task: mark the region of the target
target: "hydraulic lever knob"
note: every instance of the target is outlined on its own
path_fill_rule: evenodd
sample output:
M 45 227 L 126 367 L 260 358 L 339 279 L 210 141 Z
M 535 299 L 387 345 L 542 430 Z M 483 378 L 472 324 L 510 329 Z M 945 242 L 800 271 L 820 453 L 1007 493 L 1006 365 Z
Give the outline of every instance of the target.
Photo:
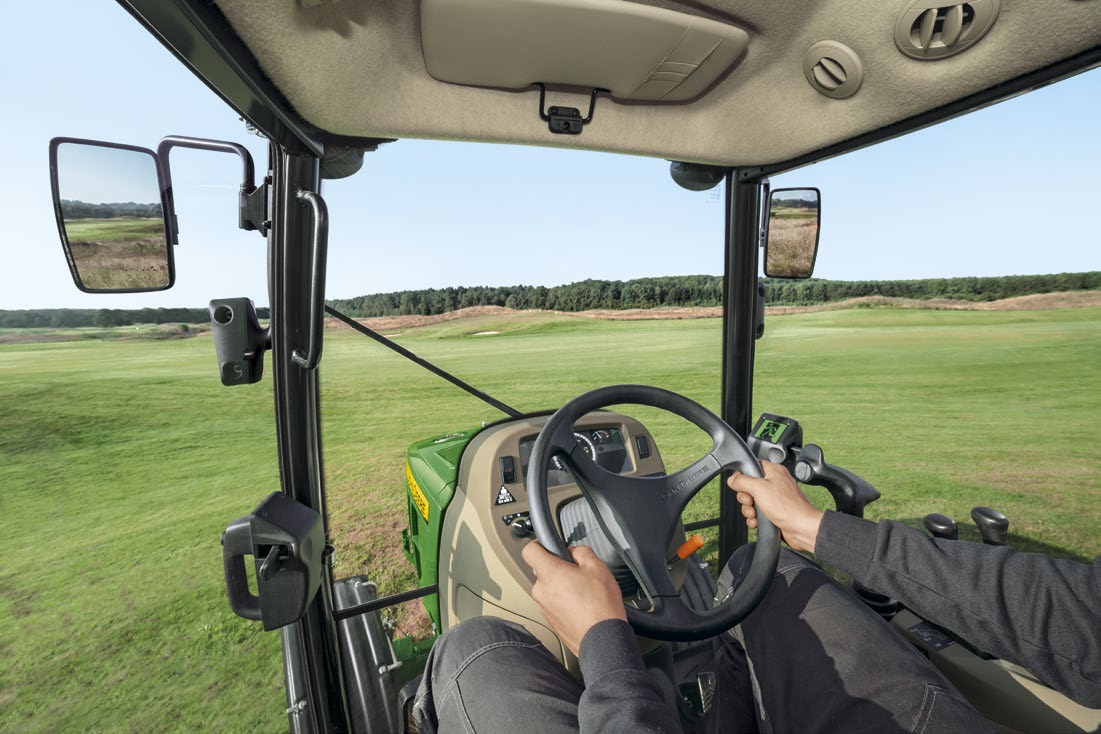
M 956 522 L 951 518 L 945 515 L 938 513 L 931 513 L 924 517 L 924 526 L 934 537 L 944 539 L 954 540 L 958 539 L 958 527 Z
M 984 544 L 995 546 L 1002 546 L 1006 544 L 1008 527 L 1009 522 L 1005 515 L 995 509 L 980 506 L 972 509 L 971 515 L 978 528 Z

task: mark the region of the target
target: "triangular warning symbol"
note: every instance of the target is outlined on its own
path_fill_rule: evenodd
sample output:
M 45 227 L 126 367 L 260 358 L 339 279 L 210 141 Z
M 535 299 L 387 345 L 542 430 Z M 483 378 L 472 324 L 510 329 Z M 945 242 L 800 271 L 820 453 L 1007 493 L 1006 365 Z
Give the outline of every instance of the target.
M 497 506 L 515 502 L 515 498 L 511 495 L 505 486 L 502 486 L 497 497 L 495 504 Z

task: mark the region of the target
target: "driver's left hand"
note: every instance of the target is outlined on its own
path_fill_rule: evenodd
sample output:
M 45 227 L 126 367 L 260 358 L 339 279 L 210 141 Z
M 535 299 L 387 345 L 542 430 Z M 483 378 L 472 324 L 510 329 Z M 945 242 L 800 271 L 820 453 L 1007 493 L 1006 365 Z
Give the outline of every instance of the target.
M 618 585 L 604 562 L 587 546 L 573 546 L 569 548 L 573 563 L 562 560 L 543 548 L 536 540 L 524 547 L 522 554 L 525 561 L 536 574 L 536 582 L 532 589 L 532 596 L 559 638 L 574 655 L 578 654 L 584 635 L 597 623 L 611 619 L 627 620 L 622 595 Z

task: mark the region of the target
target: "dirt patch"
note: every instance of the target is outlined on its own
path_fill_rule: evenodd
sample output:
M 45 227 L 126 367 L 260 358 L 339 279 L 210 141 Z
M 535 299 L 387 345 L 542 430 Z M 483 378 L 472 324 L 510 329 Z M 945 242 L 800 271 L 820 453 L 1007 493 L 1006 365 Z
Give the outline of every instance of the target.
M 375 317 L 355 320 L 371 329 L 380 333 L 393 332 L 399 332 L 405 329 L 434 325 L 455 320 L 485 316 L 518 314 L 522 312 L 513 309 L 496 306 L 479 306 L 465 308 L 441 314 L 424 316 L 420 315 L 393 316 Z M 349 329 L 347 325 L 334 318 L 326 318 L 326 329 Z
M 209 324 L 189 325 L 186 331 L 175 325 L 164 324 L 151 328 L 136 330 L 134 326 L 125 326 L 110 328 L 91 327 L 84 329 L 67 329 L 55 332 L 36 329 L 23 333 L 13 330 L 0 334 L 0 344 L 15 344 L 93 340 L 131 341 L 138 340 L 165 340 L 184 339 L 208 335 L 212 332 Z
M 1096 307 L 1101 306 L 1101 291 L 1073 291 L 1068 292 L 1030 295 L 990 302 L 974 304 L 976 310 L 1035 310 Z
M 891 308 L 931 310 L 1014 311 L 1101 307 L 1101 291 L 1073 291 L 1060 293 L 1038 294 L 985 302 L 950 299 L 909 299 L 878 296 L 870 296 L 811 306 L 771 306 L 766 309 L 767 314 L 789 314 L 841 310 L 855 308 Z
M 537 318 L 544 314 L 580 318 L 621 321 L 717 318 L 723 316 L 721 307 L 673 307 L 650 309 L 603 309 L 578 312 L 519 310 L 497 306 L 470 307 L 437 315 L 389 316 L 356 320 L 390 338 L 402 336 L 403 330 L 465 319 L 488 316 L 504 316 L 521 319 Z M 812 306 L 768 306 L 765 312 L 770 315 L 792 314 L 860 308 L 889 308 L 939 310 L 1012 311 L 1101 307 L 1101 291 L 1073 291 L 1060 293 L 1039 294 L 988 302 L 942 299 L 921 300 L 872 296 Z M 85 338 L 116 339 L 176 339 L 210 335 L 209 324 L 196 324 L 185 333 L 170 325 L 136 334 L 121 327 L 116 330 L 89 330 L 88 334 L 38 332 L 25 334 L 12 331 L 0 335 L 0 344 L 14 344 L 38 342 L 69 341 Z M 351 328 L 334 318 L 327 318 L 326 329 L 334 330 Z M 481 332 L 475 335 L 489 335 L 497 332 Z
M 601 309 L 578 312 L 569 315 L 605 320 L 639 320 L 716 318 L 722 315 L 722 307 L 666 307 L 668 308 L 644 309 L 606 310 Z
M 484 316 L 506 316 L 520 318 L 531 318 L 543 314 L 605 320 L 645 320 L 713 318 L 721 316 L 722 310 L 718 307 L 668 308 L 612 310 L 608 309 L 577 312 L 522 310 L 496 306 L 483 306 L 466 308 L 442 314 L 427 316 L 392 316 L 355 319 L 373 330 L 381 332 L 398 332 L 407 329 Z M 326 329 L 344 329 L 351 328 L 337 319 L 329 318 L 326 322 Z M 499 332 L 486 331 L 474 335 L 491 335 Z
M 75 338 L 69 335 L 57 334 L 44 334 L 34 333 L 28 334 L 10 333 L 8 334 L 0 335 L 0 344 L 16 344 L 46 342 L 54 342 L 71 341 Z
M 934 299 L 922 300 L 871 296 L 812 306 L 767 306 L 767 314 L 775 315 L 863 308 L 902 308 L 906 309 L 1003 311 L 1101 307 L 1101 291 L 1076 291 L 1033 295 L 995 301 L 982 302 L 948 299 Z M 485 316 L 531 317 L 542 314 L 615 321 L 721 318 L 722 307 L 674 307 L 650 309 L 626 309 L 622 310 L 602 309 L 577 312 L 519 310 L 496 306 L 483 306 L 462 309 L 442 314 L 427 316 L 392 316 L 361 319 L 356 319 L 375 331 L 390 332 L 470 318 Z M 350 327 L 335 319 L 326 319 L 326 329 L 345 329 Z M 481 332 L 476 335 L 485 335 L 493 332 Z

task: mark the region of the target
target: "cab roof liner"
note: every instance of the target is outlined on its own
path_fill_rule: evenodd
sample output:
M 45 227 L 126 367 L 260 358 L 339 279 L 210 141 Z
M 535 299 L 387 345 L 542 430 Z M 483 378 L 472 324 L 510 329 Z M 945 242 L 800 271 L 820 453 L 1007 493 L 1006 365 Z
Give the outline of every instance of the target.
M 966 26 L 980 16 L 971 6 L 985 2 L 937 4 L 931 0 L 868 3 L 857 0 L 826 0 L 810 4 L 726 0 L 630 2 L 626 0 L 511 0 L 506 5 L 482 0 L 327 0 L 217 0 L 213 4 L 191 0 L 120 0 L 213 88 L 272 138 L 316 152 L 327 141 L 355 148 L 355 141 L 418 138 L 577 148 L 761 170 L 779 170 L 837 154 L 951 117 L 1101 64 L 1101 16 L 1095 3 L 1054 0 L 1002 4 L 980 34 Z M 548 85 L 547 104 L 587 108 L 593 87 L 612 90 L 581 135 L 553 135 L 540 119 L 537 81 Z M 845 98 L 828 97 L 815 82 L 844 71 L 856 58 L 864 74 L 858 90 Z M 913 43 L 929 47 L 975 37 L 963 51 L 944 56 L 913 58 L 898 46 L 910 17 Z M 808 53 L 828 41 L 851 50 L 852 58 L 815 60 L 808 72 Z M 672 39 L 677 23 L 684 38 Z

